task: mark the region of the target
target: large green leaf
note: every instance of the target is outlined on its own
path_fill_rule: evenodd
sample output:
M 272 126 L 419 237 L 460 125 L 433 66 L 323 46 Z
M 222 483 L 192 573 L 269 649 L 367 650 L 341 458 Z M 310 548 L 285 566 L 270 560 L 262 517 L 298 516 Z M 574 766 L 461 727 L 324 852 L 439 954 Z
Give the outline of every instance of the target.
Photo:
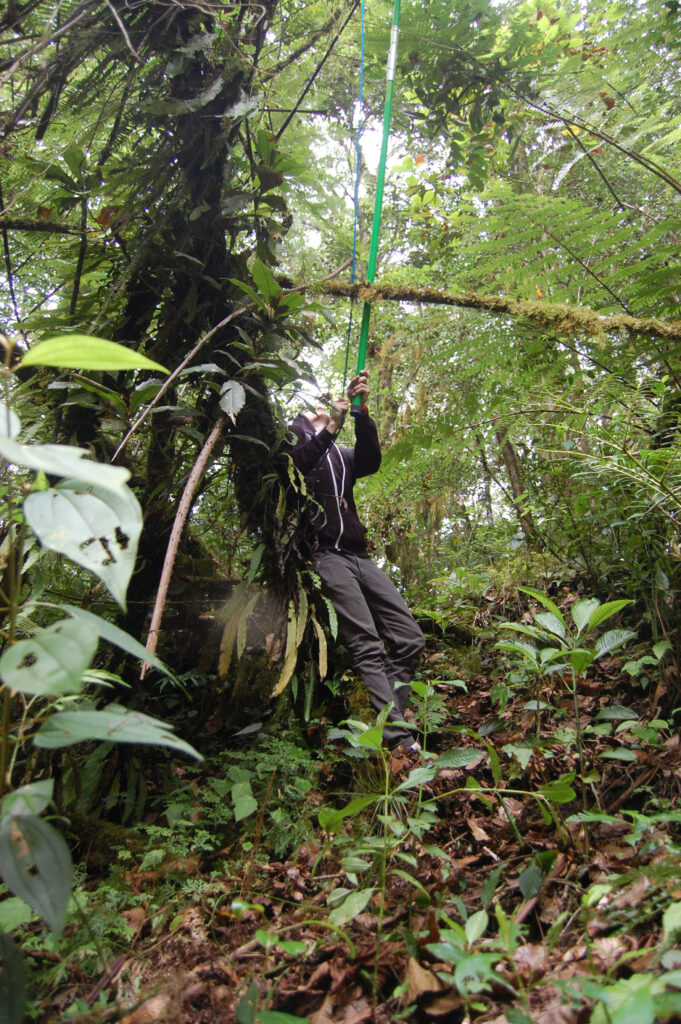
M 563 619 L 556 616 L 551 612 L 543 612 L 534 615 L 535 620 L 543 627 L 560 638 L 564 638 L 566 634 L 566 627 Z
M 127 587 L 134 568 L 138 542 L 142 526 L 142 510 L 132 491 L 126 487 L 114 491 L 90 486 L 86 491 L 78 481 L 66 480 L 57 487 L 29 494 L 24 503 L 24 510 L 27 520 L 43 545 L 68 557 L 101 578 L 124 610 Z
M 269 268 L 257 256 L 253 263 L 252 272 L 253 279 L 260 294 L 264 297 L 268 304 L 271 304 L 271 300 L 279 296 L 283 290 Z
M 0 933 L 0 960 L 2 964 L 0 971 L 0 1024 L 22 1024 L 26 1005 L 26 988 L 27 980 L 25 967 L 19 950 L 9 935 Z
M 536 649 L 529 644 L 521 642 L 514 642 L 512 643 L 498 643 L 494 645 L 496 649 L 518 655 L 538 671 L 539 668 Z
M 258 804 L 253 795 L 250 782 L 246 781 L 242 781 L 234 784 L 231 788 L 231 796 L 234 809 L 235 819 L 237 822 L 247 817 L 258 809 Z
M 529 595 L 540 603 L 550 612 L 557 617 L 560 621 L 564 622 L 564 619 L 559 609 L 551 599 L 546 596 L 543 592 L 535 588 L 526 586 L 524 587 L 518 587 L 518 590 Z
M 13 464 L 57 476 L 77 479 L 81 482 L 109 489 L 120 489 L 130 477 L 130 472 L 122 467 L 100 464 L 89 459 L 87 450 L 71 446 L 47 444 L 43 445 L 24 445 L 0 434 L 0 457 Z
M 665 910 L 663 916 L 663 937 L 665 942 L 669 944 L 677 938 L 681 933 L 681 902 L 677 901 L 668 905 Z
M 244 406 L 246 398 L 246 393 L 244 387 L 238 381 L 230 380 L 223 385 L 220 392 L 220 398 L 219 403 L 220 407 L 234 424 L 236 416 Z
M 41 601 L 42 606 L 57 607 L 67 612 L 76 619 L 95 630 L 100 638 L 120 648 L 133 657 L 147 662 L 175 681 L 178 686 L 182 685 L 167 665 L 155 655 L 150 653 L 142 644 L 129 634 L 115 625 L 95 614 L 80 608 L 67 604 L 57 606 Z
M 597 720 L 612 721 L 636 721 L 639 717 L 638 713 L 630 709 L 620 705 L 612 705 L 603 707 L 599 710 L 596 716 Z
M 61 711 L 54 714 L 43 724 L 34 739 L 36 745 L 43 748 L 58 748 L 89 740 L 155 745 L 174 749 L 200 761 L 203 757 L 189 744 L 173 734 L 170 727 L 159 720 L 135 711 L 130 711 L 119 705 L 111 704 L 102 710 L 88 709 Z
M 329 915 L 328 920 L 331 925 L 341 928 L 348 923 L 356 916 L 363 911 L 369 902 L 374 892 L 374 888 L 369 888 L 365 890 L 357 890 L 353 891 L 345 898 L 341 904 L 333 909 Z
M 0 933 L 6 933 L 20 927 L 35 917 L 35 913 L 32 909 L 21 897 L 12 896 L 4 898 L 0 902 Z
M 486 910 L 482 909 L 472 914 L 465 923 L 465 934 L 468 942 L 471 946 L 482 937 L 487 929 L 489 922 L 489 917 Z
M 467 955 L 462 948 L 448 941 L 440 941 L 442 942 L 428 943 L 425 947 L 437 960 L 455 964 L 466 958 Z M 450 930 L 447 934 L 451 936 L 454 933 Z
M 48 366 L 86 370 L 103 370 L 150 369 L 168 373 L 166 368 L 142 355 L 114 342 L 86 335 L 73 334 L 47 339 L 31 347 L 21 360 L 22 366 Z
M 27 695 L 58 696 L 80 692 L 82 675 L 89 666 L 96 650 L 98 638 L 94 631 L 70 617 L 43 629 L 29 639 L 20 641 L 5 650 L 0 658 L 0 676 L 5 684 L 13 690 Z
M 595 646 L 597 653 L 597 658 L 621 646 L 636 636 L 636 632 L 628 629 L 615 629 L 607 632 L 597 639 Z
M 444 768 L 464 768 L 471 764 L 478 762 L 485 752 L 475 748 L 467 748 L 455 747 L 442 753 L 434 763 L 435 768 L 438 772 Z
M 569 803 L 577 797 L 574 789 L 571 784 L 574 776 L 570 774 L 564 778 L 553 780 L 545 784 L 537 791 L 540 796 L 553 803 Z
M 656 1019 L 655 996 L 665 991 L 665 979 L 646 974 L 635 974 L 628 978 L 621 979 L 604 989 L 604 1000 L 595 1006 L 590 1018 L 590 1024 L 644 1024 L 652 1024 Z
M 325 831 L 332 833 L 338 832 L 342 828 L 344 819 L 359 813 L 365 808 L 380 798 L 380 794 L 374 794 L 354 798 L 344 808 L 340 809 L 325 807 L 321 808 L 318 814 L 318 820 L 321 828 Z
M 588 624 L 591 616 L 600 605 L 600 601 L 595 598 L 588 598 L 576 602 L 570 609 L 571 615 L 580 635 Z
M 383 738 L 383 730 L 381 725 L 375 725 L 356 735 L 349 737 L 349 741 L 353 747 L 367 747 L 376 750 L 381 749 Z
M 596 756 L 603 758 L 628 762 L 637 762 L 638 758 L 635 752 L 625 747 L 619 747 L 615 748 L 610 748 L 601 752 Z
M 21 427 L 19 419 L 12 409 L 3 402 L 0 402 L 0 435 L 14 439 L 19 434 Z
M 40 818 L 34 816 L 6 817 L 0 824 L 0 872 L 9 889 L 28 903 L 47 923 L 55 933 L 61 934 L 65 923 L 67 906 L 71 891 L 72 867 L 69 850 L 62 836 L 51 826 Z
M 589 629 L 593 629 L 628 605 L 633 603 L 633 599 L 619 599 L 621 600 L 612 601 L 601 605 L 593 611 L 589 618 Z
M 518 877 L 518 885 L 524 898 L 527 899 L 537 895 L 540 889 L 543 877 L 542 872 L 537 864 L 531 863 L 526 869 L 522 871 Z
M 416 788 L 432 781 L 436 773 L 435 764 L 431 764 L 425 765 L 412 769 L 407 778 L 395 788 L 394 792 L 399 792 Z
M 258 996 L 258 990 L 254 979 L 250 984 L 248 989 L 241 998 L 235 1009 L 235 1014 L 236 1024 L 255 1024 L 255 1013 L 257 1008 Z
M 592 649 L 582 648 L 576 648 L 570 651 L 569 658 L 570 664 L 573 670 L 578 676 L 585 672 L 595 659 L 596 653 Z
M 11 816 L 38 816 L 47 808 L 52 799 L 54 786 L 54 779 L 44 779 L 20 787 L 5 796 L 0 803 L 0 817 Z
M 493 971 L 493 966 L 500 958 L 499 953 L 486 953 L 476 952 L 460 959 L 455 966 L 454 977 L 456 986 L 459 992 L 464 995 L 489 991 L 492 983 L 503 983 L 503 979 Z

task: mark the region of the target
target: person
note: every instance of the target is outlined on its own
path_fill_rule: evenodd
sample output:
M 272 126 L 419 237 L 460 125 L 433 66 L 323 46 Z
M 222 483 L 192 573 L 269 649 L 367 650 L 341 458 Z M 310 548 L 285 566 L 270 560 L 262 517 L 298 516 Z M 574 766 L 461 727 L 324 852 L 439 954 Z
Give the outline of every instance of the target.
M 317 548 L 314 567 L 320 578 L 324 595 L 330 599 L 338 619 L 340 638 L 349 651 L 354 669 L 366 688 L 373 708 L 378 712 L 393 702 L 382 734 L 388 747 L 419 751 L 419 744 L 402 720 L 410 691 L 408 685 L 396 687 L 396 683 L 410 683 L 424 647 L 423 633 L 394 584 L 369 556 L 366 541 L 367 528 L 359 521 L 353 493 L 355 480 L 376 473 L 381 463 L 381 452 L 376 425 L 366 409 L 370 392 L 367 370 L 362 370 L 349 384 L 347 397 L 361 396 L 361 405 L 352 409 L 355 426 L 355 448 L 338 447 L 335 441 L 349 408 L 348 398 L 340 397 L 333 402 L 329 412 L 322 406 L 301 412 L 288 427 L 297 439 L 287 450 L 294 464 L 306 479 L 309 491 L 316 502 L 312 516 Z

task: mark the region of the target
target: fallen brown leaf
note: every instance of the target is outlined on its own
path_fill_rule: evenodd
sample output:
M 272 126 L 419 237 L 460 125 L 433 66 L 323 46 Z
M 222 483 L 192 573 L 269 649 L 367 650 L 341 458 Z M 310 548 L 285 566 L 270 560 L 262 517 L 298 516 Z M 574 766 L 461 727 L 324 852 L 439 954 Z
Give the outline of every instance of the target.
M 464 999 L 457 993 L 450 991 L 440 995 L 428 996 L 424 998 L 423 1008 L 428 1015 L 434 1017 L 445 1017 L 446 1021 L 458 1019 L 460 1018 L 448 1016 L 464 1007 Z
M 308 1016 L 309 1024 L 335 1024 L 334 1009 L 334 1001 L 331 995 L 327 994 L 318 1010 Z
M 479 842 L 489 842 L 490 838 L 483 828 L 477 824 L 477 822 L 473 819 L 468 819 L 467 824 L 475 840 Z
M 128 926 L 138 935 L 146 919 L 146 910 L 142 907 L 133 907 L 128 910 L 124 910 L 121 915 L 126 921 Z
M 609 970 L 623 954 L 629 951 L 632 947 L 632 943 L 628 940 L 626 936 L 618 935 L 602 937 L 595 939 L 592 948 L 592 953 L 595 963 L 604 970 Z
M 440 992 L 444 987 L 434 973 L 424 968 L 411 956 L 408 961 L 407 970 L 408 989 L 406 995 L 406 1004 L 410 1004 L 416 1001 L 422 994 L 427 993 Z
M 172 1022 L 179 1021 L 179 1007 L 174 995 L 169 992 L 164 992 L 152 997 L 144 1002 L 138 1007 L 130 1015 L 120 1018 L 120 1024 L 156 1024 L 161 1021 L 165 1024 L 172 1024 Z
M 549 961 L 547 953 L 542 945 L 527 943 L 517 948 L 513 954 L 513 960 L 520 977 L 525 981 L 535 981 L 543 977 L 549 969 Z

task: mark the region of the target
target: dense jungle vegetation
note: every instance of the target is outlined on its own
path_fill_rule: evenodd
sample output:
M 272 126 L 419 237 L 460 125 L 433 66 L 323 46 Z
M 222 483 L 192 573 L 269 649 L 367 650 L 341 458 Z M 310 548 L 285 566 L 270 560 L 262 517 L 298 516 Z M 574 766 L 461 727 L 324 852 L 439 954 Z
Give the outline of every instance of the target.
M 28 1021 L 359 1024 L 364 1021 L 635 1024 L 681 1020 L 681 748 L 679 742 L 681 629 L 681 177 L 681 14 L 677 0 L 403 1 L 377 279 L 365 283 L 393 6 L 382 0 L 160 0 L 9 0 L 0 19 L 0 274 L 3 281 L 0 446 L 0 1024 Z M 381 747 L 382 731 L 335 638 L 337 622 L 310 568 L 304 481 L 278 457 L 289 419 L 322 392 L 342 392 L 348 338 L 352 371 L 362 299 L 372 300 L 368 365 L 384 463 L 356 489 L 376 558 L 404 592 L 429 641 L 409 704 L 428 756 L 411 768 Z M 351 281 L 356 193 L 357 257 Z

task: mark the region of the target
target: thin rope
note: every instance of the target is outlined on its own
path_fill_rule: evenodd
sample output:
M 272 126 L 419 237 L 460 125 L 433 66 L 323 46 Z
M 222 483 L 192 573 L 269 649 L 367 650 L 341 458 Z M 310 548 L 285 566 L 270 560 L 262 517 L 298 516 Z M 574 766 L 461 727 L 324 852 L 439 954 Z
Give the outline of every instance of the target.
M 299 110 L 301 104 L 330 55 L 348 23 L 352 18 L 360 0 L 356 0 L 347 17 L 340 29 L 334 38 L 319 64 L 310 77 L 297 101 L 277 133 L 276 136 L 277 141 L 279 140 L 294 116 Z
M 358 108 L 358 119 L 356 141 L 356 155 L 354 201 L 353 240 L 351 282 L 354 285 L 356 279 L 357 247 L 359 204 L 359 192 L 361 161 L 361 135 L 362 131 L 365 40 L 365 0 L 362 0 L 361 9 L 360 56 L 360 70 Z M 345 394 L 348 373 L 354 302 L 354 297 L 351 301 L 346 344 L 344 373 L 343 378 L 342 394 Z

